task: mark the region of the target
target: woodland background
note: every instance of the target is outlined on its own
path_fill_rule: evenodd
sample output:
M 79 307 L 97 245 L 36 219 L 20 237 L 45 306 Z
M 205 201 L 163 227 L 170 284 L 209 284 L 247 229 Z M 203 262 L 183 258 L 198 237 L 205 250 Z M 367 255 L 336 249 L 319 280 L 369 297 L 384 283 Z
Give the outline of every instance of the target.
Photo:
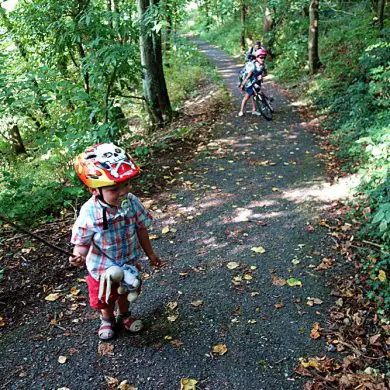
M 33 0 L 20 0 L 13 7 L 3 1 L 0 15 L 0 214 L 27 227 L 52 221 L 78 208 L 87 195 L 74 173 L 71 158 L 90 144 L 111 141 L 124 146 L 142 166 L 150 163 L 150 156 L 156 151 L 165 149 L 169 138 L 186 138 L 192 131 L 186 126 L 174 126 L 187 98 L 197 96 L 199 83 L 218 77 L 214 69 L 185 37 L 184 33 L 196 34 L 233 55 L 240 56 L 254 40 L 260 39 L 269 53 L 268 64 L 271 73 L 278 82 L 304 101 L 307 110 L 315 113 L 328 133 L 326 160 L 335 180 L 340 176 L 359 173 L 360 184 L 343 217 L 351 225 L 359 244 L 356 254 L 365 285 L 366 297 L 377 304 L 377 313 L 382 317 L 390 307 L 389 256 L 390 205 L 389 158 L 390 134 L 390 33 L 389 12 L 384 0 L 261 0 L 204 0 L 190 3 L 183 0 Z

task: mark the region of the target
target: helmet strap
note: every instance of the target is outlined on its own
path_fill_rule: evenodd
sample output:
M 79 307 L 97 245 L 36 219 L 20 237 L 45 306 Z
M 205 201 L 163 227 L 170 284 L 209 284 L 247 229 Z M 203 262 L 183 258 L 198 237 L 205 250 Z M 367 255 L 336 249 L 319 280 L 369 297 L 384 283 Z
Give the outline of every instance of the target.
M 97 197 L 99 204 L 102 206 L 103 210 L 103 230 L 108 230 L 107 210 L 107 208 L 115 208 L 115 206 L 108 203 L 104 200 L 103 192 L 101 187 L 99 187 L 98 190 L 99 190 L 99 194 Z

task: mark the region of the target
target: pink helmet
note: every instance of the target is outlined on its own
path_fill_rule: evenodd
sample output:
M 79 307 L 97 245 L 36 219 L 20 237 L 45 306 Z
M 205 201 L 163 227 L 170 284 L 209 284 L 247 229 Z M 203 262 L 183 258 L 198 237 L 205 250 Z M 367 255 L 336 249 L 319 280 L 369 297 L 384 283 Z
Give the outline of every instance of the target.
M 260 56 L 264 56 L 264 58 L 267 54 L 267 51 L 266 50 L 262 48 L 263 49 L 259 49 L 255 52 L 255 56 L 257 57 Z

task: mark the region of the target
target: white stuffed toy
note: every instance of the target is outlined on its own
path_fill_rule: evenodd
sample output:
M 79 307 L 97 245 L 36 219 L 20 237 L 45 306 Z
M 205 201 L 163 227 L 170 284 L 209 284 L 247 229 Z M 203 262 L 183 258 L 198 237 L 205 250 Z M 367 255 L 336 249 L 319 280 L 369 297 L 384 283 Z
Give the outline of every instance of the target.
M 136 291 L 139 286 L 141 282 L 137 268 L 133 265 L 126 265 L 126 264 L 121 267 L 117 266 L 111 266 L 101 275 L 100 279 L 99 292 L 98 297 L 100 301 L 103 295 L 104 289 L 106 286 L 105 302 L 108 303 L 109 298 L 111 294 L 111 287 L 112 283 L 119 283 L 118 293 L 122 295 L 128 292 L 127 300 L 131 303 L 135 302 L 139 295 L 137 291 Z

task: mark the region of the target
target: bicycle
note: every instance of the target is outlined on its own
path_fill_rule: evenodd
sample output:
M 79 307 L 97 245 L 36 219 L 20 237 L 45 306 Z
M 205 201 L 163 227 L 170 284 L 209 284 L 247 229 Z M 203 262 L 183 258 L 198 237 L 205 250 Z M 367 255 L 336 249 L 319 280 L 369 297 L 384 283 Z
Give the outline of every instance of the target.
M 273 117 L 274 110 L 271 103 L 273 99 L 267 97 L 261 90 L 261 80 L 257 80 L 252 86 L 253 92 L 254 90 L 254 94 L 253 98 L 255 102 L 256 108 L 260 113 L 266 120 L 270 121 L 274 118 Z

